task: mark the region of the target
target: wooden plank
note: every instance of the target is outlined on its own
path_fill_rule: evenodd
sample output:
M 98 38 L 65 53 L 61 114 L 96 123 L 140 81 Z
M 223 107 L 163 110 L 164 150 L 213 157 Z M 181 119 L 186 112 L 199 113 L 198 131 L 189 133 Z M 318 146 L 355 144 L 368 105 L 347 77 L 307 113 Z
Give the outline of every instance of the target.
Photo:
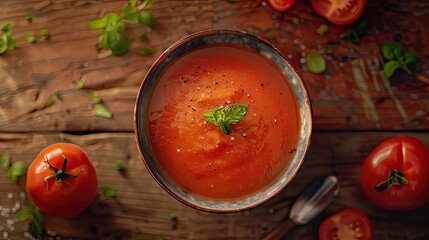
M 423 11 L 429 3 L 417 1 L 370 1 L 363 18 L 371 22 L 369 35 L 357 46 L 338 38 L 348 27 L 331 25 L 315 14 L 309 4 L 298 1 L 291 10 L 281 14 L 273 10 L 261 1 L 243 1 L 233 4 L 223 1 L 157 1 L 151 11 L 156 17 L 157 27 L 148 33 L 148 41 L 142 43 L 137 40 L 138 36 L 146 31 L 144 27 L 128 24 L 127 32 L 132 42 L 129 53 L 122 57 L 109 56 L 103 58 L 96 49 L 97 31 L 88 28 L 88 23 L 104 13 L 120 11 L 125 2 L 121 0 L 104 1 L 38 0 L 20 2 L 5 0 L 0 2 L 0 23 L 10 21 L 13 26 L 13 36 L 17 41 L 17 48 L 8 51 L 0 57 L 0 132 L 44 131 L 131 131 L 133 127 L 133 109 L 138 88 L 147 70 L 160 53 L 177 40 L 196 31 L 213 28 L 233 28 L 247 31 L 270 40 L 289 57 L 301 70 L 312 99 L 315 129 L 427 129 L 429 125 L 429 94 L 426 83 L 417 81 L 414 77 L 400 76 L 391 81 L 384 78 L 381 71 L 382 63 L 379 47 L 385 39 L 399 38 L 406 49 L 414 49 L 422 58 L 417 72 L 428 77 L 428 65 L 426 60 L 429 53 L 427 24 L 429 15 Z M 328 72 L 320 75 L 309 73 L 301 61 L 303 54 L 328 48 L 332 51 L 326 55 L 328 62 Z M 105 119 L 93 115 L 94 104 L 89 96 L 91 90 L 96 91 L 103 99 L 105 104 L 113 113 L 113 119 Z M 52 38 L 32 45 L 24 41 L 24 33 L 35 32 L 43 28 L 48 29 Z M 44 104 L 56 89 L 61 96 L 53 106 L 45 109 Z M 138 52 L 146 46 L 152 46 L 156 51 L 151 57 L 139 57 Z M 321 24 L 329 24 L 329 31 L 320 37 L 315 31 Z M 86 90 L 77 90 L 74 84 L 81 78 L 85 79 Z M 28 24 L 22 17 L 27 12 L 33 13 L 34 21 Z M 293 24 L 292 17 L 301 19 L 300 25 Z
M 113 186 L 118 192 L 118 197 L 99 203 L 102 197 L 98 198 L 82 215 L 70 220 L 57 219 L 45 216 L 44 227 L 51 236 L 55 235 L 63 238 L 90 239 L 155 239 L 162 236 L 166 239 L 259 239 L 276 226 L 284 219 L 293 200 L 312 179 L 318 176 L 334 174 L 339 178 L 341 186 L 340 194 L 328 208 L 310 224 L 296 227 L 288 234 L 288 239 L 317 239 L 318 224 L 327 216 L 343 209 L 350 207 L 361 209 L 369 215 L 374 226 L 374 239 L 429 239 L 429 206 L 411 212 L 390 212 L 379 209 L 364 198 L 359 186 L 359 177 L 360 165 L 365 157 L 377 143 L 390 136 L 406 135 L 415 136 L 429 146 L 429 137 L 427 133 L 397 133 L 375 132 L 359 133 L 346 132 L 342 133 L 314 133 L 307 158 L 298 174 L 288 187 L 272 200 L 263 205 L 248 211 L 232 214 L 215 214 L 198 211 L 185 206 L 163 191 L 152 178 L 146 169 L 139 155 L 133 133 L 107 133 L 80 135 L 65 135 L 65 141 L 77 144 L 84 148 L 96 167 L 99 181 L 99 193 L 105 185 Z M 12 163 L 19 160 L 30 163 L 39 151 L 49 144 L 61 141 L 57 134 L 28 133 L 24 134 L 0 133 L 0 154 L 8 150 L 11 154 Z M 15 215 L 11 208 L 19 209 L 15 205 L 23 206 L 27 204 L 23 195 L 24 179 L 20 179 L 19 184 L 13 184 L 5 175 L 1 168 L 0 181 L 0 204 L 1 208 L 0 225 L 3 232 L 8 232 L 9 238 L 23 239 L 25 223 L 10 223 Z M 120 158 L 126 162 L 126 173 L 122 174 L 113 168 L 113 163 Z M 177 226 L 168 218 L 173 212 L 178 218 Z

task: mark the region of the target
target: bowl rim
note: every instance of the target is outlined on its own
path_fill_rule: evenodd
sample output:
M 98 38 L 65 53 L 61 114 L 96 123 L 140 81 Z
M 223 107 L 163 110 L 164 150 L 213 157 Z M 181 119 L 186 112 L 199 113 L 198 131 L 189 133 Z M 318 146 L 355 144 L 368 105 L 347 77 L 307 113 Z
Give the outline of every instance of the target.
M 202 210 L 207 212 L 228 213 L 244 211 L 258 206 L 268 201 L 277 195 L 295 178 L 305 159 L 310 145 L 313 123 L 313 117 L 309 93 L 301 74 L 289 58 L 273 44 L 263 38 L 245 31 L 232 29 L 219 28 L 199 31 L 188 35 L 178 40 L 161 53 L 161 55 L 154 61 L 141 82 L 136 99 L 134 110 L 134 134 L 139 153 L 147 169 L 153 178 L 164 190 L 181 203 L 198 210 Z M 152 168 L 147 158 L 144 148 L 150 146 L 144 146 L 145 142 L 141 136 L 148 136 L 140 126 L 139 116 L 147 110 L 143 106 L 142 100 L 143 94 L 149 78 L 155 71 L 158 66 L 170 56 L 168 55 L 179 47 L 196 39 L 220 34 L 229 35 L 230 34 L 256 41 L 264 45 L 272 50 L 280 57 L 298 80 L 296 83 L 303 96 L 303 100 L 304 110 L 298 105 L 299 113 L 301 120 L 301 132 L 300 139 L 303 132 L 303 117 L 308 117 L 305 119 L 306 125 L 305 135 L 303 143 L 304 147 L 301 151 L 301 156 L 296 161 L 296 153 L 291 162 L 272 184 L 266 187 L 268 188 L 273 184 L 279 182 L 279 179 L 285 178 L 279 186 L 267 195 L 259 200 L 250 202 L 249 204 L 239 204 L 232 207 L 225 208 L 211 207 L 207 205 L 202 205 L 178 195 L 176 192 L 178 188 L 172 189 L 161 180 L 169 181 L 166 175 L 164 179 L 160 179 L 159 172 Z M 234 203 L 243 201 L 243 199 L 229 201 L 227 200 L 211 200 L 199 198 L 192 194 L 187 195 L 203 202 L 214 203 L 218 203 L 222 202 L 229 203 Z M 255 196 L 266 191 L 264 189 L 252 195 Z M 293 169 L 289 172 L 291 164 L 295 160 Z M 297 95 L 294 87 L 292 87 L 294 94 Z M 146 119 L 141 120 L 145 125 Z M 285 176 L 285 171 L 290 174 Z M 170 61 L 167 65 L 172 63 Z

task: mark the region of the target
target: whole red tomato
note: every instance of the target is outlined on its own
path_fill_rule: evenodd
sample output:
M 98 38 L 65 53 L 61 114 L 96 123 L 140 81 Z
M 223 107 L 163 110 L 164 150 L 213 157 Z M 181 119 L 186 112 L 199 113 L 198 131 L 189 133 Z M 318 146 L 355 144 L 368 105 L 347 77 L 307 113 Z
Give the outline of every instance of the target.
M 365 213 L 356 209 L 350 208 L 341 211 L 327 218 L 320 224 L 319 229 L 319 240 L 332 240 L 334 239 L 339 240 L 372 240 L 373 238 L 372 234 L 373 234 L 372 226 L 371 222 Z
M 89 206 L 96 196 L 97 186 L 97 178 L 95 170 L 88 157 L 83 150 L 79 146 L 68 143 L 57 143 L 49 146 L 42 150 L 29 166 L 26 179 L 26 192 L 33 204 L 46 214 L 56 217 L 68 218 L 76 216 Z
M 361 183 L 364 191 L 370 200 L 383 209 L 392 210 L 401 210 L 403 211 L 416 209 L 425 205 L 429 200 L 429 150 L 423 143 L 416 139 L 411 137 L 393 137 L 382 142 L 377 146 L 373 150 L 367 157 L 363 164 L 361 172 Z

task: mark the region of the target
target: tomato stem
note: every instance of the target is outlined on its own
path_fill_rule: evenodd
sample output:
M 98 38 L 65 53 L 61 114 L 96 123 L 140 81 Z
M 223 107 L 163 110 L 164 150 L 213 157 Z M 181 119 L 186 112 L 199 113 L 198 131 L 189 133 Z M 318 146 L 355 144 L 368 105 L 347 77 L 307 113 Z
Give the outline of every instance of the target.
M 399 186 L 401 185 L 408 184 L 408 180 L 404 177 L 403 173 L 395 169 L 390 172 L 389 175 L 388 179 L 376 185 L 375 188 L 376 191 L 379 192 L 389 189 L 391 186 L 395 185 Z
M 46 189 L 48 192 L 48 180 L 52 178 L 55 178 L 55 182 L 58 183 L 64 183 L 68 185 L 70 185 L 70 183 L 63 180 L 70 178 L 77 178 L 82 171 L 82 170 L 76 175 L 71 174 L 66 172 L 66 168 L 68 161 L 68 160 L 64 155 L 63 157 L 64 159 L 62 164 L 61 169 L 59 169 L 55 167 L 50 164 L 48 159 L 46 156 L 46 161 L 45 161 L 48 165 L 50 169 L 54 170 L 55 173 L 52 175 L 45 177 L 44 180 L 46 184 Z

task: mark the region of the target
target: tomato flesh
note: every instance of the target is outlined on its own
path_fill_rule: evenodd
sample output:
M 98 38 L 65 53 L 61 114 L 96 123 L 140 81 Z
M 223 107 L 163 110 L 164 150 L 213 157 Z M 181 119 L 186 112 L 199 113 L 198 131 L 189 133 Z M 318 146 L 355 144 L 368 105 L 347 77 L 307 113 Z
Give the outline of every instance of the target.
M 364 161 L 362 167 L 360 180 L 365 193 L 372 202 L 383 209 L 392 210 L 400 210 L 405 211 L 412 210 L 425 206 L 429 201 L 429 150 L 423 143 L 416 139 L 411 137 L 396 137 L 387 139 L 374 148 Z M 407 181 L 401 184 L 394 183 L 389 186 L 385 186 L 385 189 L 377 189 L 382 183 L 387 181 L 393 170 L 402 174 Z M 391 179 L 390 183 L 396 179 Z
M 285 11 L 289 9 L 293 4 L 295 0 L 268 0 L 268 4 L 274 9 L 278 11 Z
M 49 146 L 42 150 L 30 165 L 27 172 L 26 185 L 26 191 L 28 196 L 34 205 L 47 215 L 57 217 L 68 218 L 73 217 L 79 214 L 89 206 L 95 198 L 97 189 L 97 178 L 95 170 L 88 157 L 82 149 L 76 145 L 67 143 L 57 143 Z M 57 173 L 57 177 L 53 176 Z
M 355 209 L 346 209 L 329 217 L 323 221 L 319 227 L 319 239 L 322 240 L 372 240 L 372 225 L 369 219 L 366 214 L 359 210 Z
M 367 0 L 311 0 L 312 5 L 315 11 L 320 15 L 324 17 L 329 21 L 334 24 L 341 25 L 352 23 L 354 21 L 359 18 L 363 11 Z

